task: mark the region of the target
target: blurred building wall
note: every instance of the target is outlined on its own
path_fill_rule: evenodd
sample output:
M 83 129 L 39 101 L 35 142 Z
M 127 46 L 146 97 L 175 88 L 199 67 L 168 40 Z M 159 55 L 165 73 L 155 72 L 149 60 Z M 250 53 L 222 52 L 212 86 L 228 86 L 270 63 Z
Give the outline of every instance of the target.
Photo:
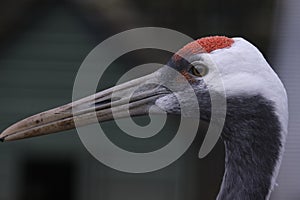
M 46 200 L 50 199 L 77 200 L 91 200 L 95 199 L 116 200 L 125 197 L 132 200 L 142 199 L 147 200 L 164 200 L 169 198 L 180 200 L 185 198 L 194 199 L 201 197 L 208 199 L 215 199 L 223 172 L 223 161 L 222 146 L 219 144 L 208 158 L 199 161 L 197 155 L 200 141 L 185 154 L 179 161 L 168 167 L 156 172 L 144 174 L 132 174 L 122 173 L 107 167 L 95 160 L 85 149 L 74 130 L 62 133 L 19 141 L 1 144 L 0 164 L 0 200 Z M 0 101 L 1 107 L 0 126 L 2 130 L 14 122 L 33 114 L 67 103 L 71 101 L 72 89 L 77 70 L 85 56 L 98 44 L 98 40 L 104 40 L 109 30 L 103 29 L 96 30 L 87 23 L 74 7 L 54 3 L 47 6 L 38 7 L 37 15 L 33 14 L 30 22 L 11 38 L 5 47 L 2 46 L 0 57 Z M 123 73 L 126 66 L 119 62 L 112 65 L 113 70 L 108 70 L 105 74 L 104 80 L 101 80 L 100 88 L 104 89 L 115 83 L 111 82 Z M 102 124 L 118 143 L 134 147 L 134 142 L 125 139 L 112 121 Z M 144 144 L 144 146 L 155 146 L 155 140 Z M 131 58 L 127 64 L 131 67 L 136 66 Z M 163 135 L 170 135 L 171 129 L 166 129 Z
M 299 173 L 300 165 L 300 106 L 299 102 L 300 98 L 300 37 L 300 0 L 279 0 L 275 21 L 274 19 L 274 48 L 272 58 L 274 66 L 285 86 L 287 90 L 289 101 L 289 129 L 284 157 L 282 163 L 278 180 L 278 185 L 275 189 L 272 195 L 272 199 L 277 200 L 281 200 L 285 199 L 290 200 L 296 200 L 300 199 L 300 171 Z
M 25 27 L 17 28 L 19 32 L 13 35 L 2 50 L 0 57 L 0 99 L 1 107 L 0 126 L 1 130 L 14 122 L 27 116 L 71 101 L 71 93 L 74 78 L 82 60 L 93 47 L 110 35 L 126 29 L 141 26 L 159 26 L 176 29 L 196 38 L 202 36 L 220 34 L 245 37 L 259 47 L 267 55 L 269 51 L 271 24 L 275 25 L 276 46 L 279 50 L 274 57 L 275 68 L 284 81 L 290 95 L 291 121 L 286 154 L 279 178 L 279 185 L 272 196 L 273 199 L 297 200 L 299 196 L 298 190 L 299 182 L 299 137 L 297 133 L 299 121 L 297 103 L 298 94 L 299 56 L 298 43 L 299 27 L 297 0 L 281 1 L 278 11 L 280 26 L 269 21 L 273 15 L 272 0 L 254 0 L 225 2 L 221 0 L 209 1 L 192 0 L 188 1 L 123 1 L 120 5 L 119 1 L 108 2 L 78 0 L 79 4 L 86 10 L 86 14 L 80 16 L 73 12 L 74 6 L 62 6 L 58 1 L 50 1 L 50 9 L 43 10 L 46 6 L 40 6 L 41 10 Z M 15 200 L 35 199 L 27 194 L 37 194 L 36 199 L 49 193 L 42 188 L 49 188 L 46 181 L 70 185 L 72 195 L 66 198 L 90 200 L 95 199 L 115 200 L 125 197 L 132 200 L 137 199 L 162 200 L 170 198 L 179 200 L 186 199 L 214 199 L 218 191 L 224 163 L 221 144 L 217 145 L 213 152 L 201 161 L 197 157 L 199 141 L 180 160 L 173 165 L 158 172 L 140 175 L 124 174 L 108 168 L 94 160 L 83 147 L 74 130 L 68 132 L 1 145 L 0 162 L 0 199 Z M 125 66 L 120 65 L 108 73 L 102 88 L 110 86 L 109 82 L 123 72 Z M 112 123 L 105 123 L 105 127 L 112 132 L 117 132 Z M 41 177 L 43 173 L 33 169 L 42 168 L 46 168 L 45 176 Z M 64 170 L 70 171 L 71 175 L 61 176 Z M 83 22 L 82 18 L 88 18 L 93 25 Z M 73 180 L 64 182 L 67 176 Z M 43 184 L 39 189 L 37 184 Z M 65 1 L 70 5 L 72 1 Z

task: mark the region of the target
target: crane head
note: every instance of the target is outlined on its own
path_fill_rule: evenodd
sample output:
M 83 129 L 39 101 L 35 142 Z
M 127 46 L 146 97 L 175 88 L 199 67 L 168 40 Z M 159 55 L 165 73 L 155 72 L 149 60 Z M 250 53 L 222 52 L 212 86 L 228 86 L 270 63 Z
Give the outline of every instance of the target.
M 225 94 L 225 98 L 236 97 L 244 95 L 252 95 L 261 94 L 276 104 L 276 112 L 283 113 L 285 109 L 284 104 L 286 96 L 284 88 L 277 76 L 268 64 L 260 52 L 252 44 L 241 38 L 230 38 L 222 36 L 214 36 L 199 39 L 188 44 L 174 54 L 166 65 L 149 75 L 136 79 L 130 81 L 105 90 L 98 93 L 57 108 L 34 115 L 16 123 L 5 130 L 1 133 L 0 137 L 3 141 L 7 141 L 43 135 L 58 132 L 75 128 L 75 126 L 83 126 L 94 123 L 132 116 L 147 115 L 150 109 L 153 113 L 158 114 L 167 112 L 168 114 L 182 114 L 188 117 L 199 117 L 193 116 L 195 105 L 199 106 L 201 119 L 209 121 L 211 109 L 210 92 Z M 197 98 L 197 102 L 189 101 L 191 91 Z M 181 113 L 181 105 L 190 108 L 185 113 Z M 97 118 L 93 117 L 96 112 Z M 182 99 L 182 104 L 178 100 Z M 283 116 L 283 120 L 288 120 Z

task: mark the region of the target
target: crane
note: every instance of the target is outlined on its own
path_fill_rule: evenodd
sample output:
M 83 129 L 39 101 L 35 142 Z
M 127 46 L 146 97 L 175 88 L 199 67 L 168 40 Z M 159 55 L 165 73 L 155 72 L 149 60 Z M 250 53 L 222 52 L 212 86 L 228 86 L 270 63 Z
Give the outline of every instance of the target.
M 9 141 L 58 132 L 75 128 L 75 121 L 77 121 L 76 126 L 83 126 L 93 123 L 132 116 L 145 115 L 149 114 L 149 108 L 154 106 L 157 113 L 180 114 L 180 105 L 177 100 L 178 96 L 184 99 L 188 94 L 176 75 L 165 74 L 166 70 L 169 66 L 180 73 L 189 83 L 196 95 L 201 113 L 200 120 L 210 122 L 211 106 L 209 90 L 218 90 L 214 85 L 214 70 L 211 66 L 212 60 L 218 68 L 225 89 L 227 106 L 225 123 L 221 135 L 225 148 L 225 171 L 217 200 L 242 199 L 251 200 L 268 199 L 274 187 L 283 154 L 288 122 L 288 115 L 287 94 L 282 83 L 258 49 L 245 39 L 238 37 L 231 38 L 223 36 L 211 36 L 198 39 L 188 44 L 174 54 L 165 66 L 150 74 L 110 88 L 93 95 L 60 107 L 34 115 L 16 123 L 2 132 L 0 136 L 2 141 Z M 153 79 L 161 83 L 168 81 L 178 85 L 177 91 L 171 91 L 162 84 L 146 84 Z M 141 86 L 138 92 L 134 93 L 129 99 L 127 95 L 130 88 Z M 96 121 L 91 115 L 95 111 L 97 116 Z M 71 112 L 75 106 L 77 113 Z M 124 106 L 129 106 L 129 113 Z M 211 61 L 207 59 L 208 54 Z M 188 100 L 183 102 L 189 104 Z

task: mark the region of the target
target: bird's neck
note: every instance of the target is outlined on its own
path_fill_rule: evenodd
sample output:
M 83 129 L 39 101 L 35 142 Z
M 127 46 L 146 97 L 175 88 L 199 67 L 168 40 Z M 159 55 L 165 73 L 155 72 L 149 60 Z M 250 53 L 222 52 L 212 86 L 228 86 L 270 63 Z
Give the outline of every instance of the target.
M 256 200 L 262 200 L 267 199 L 274 184 L 273 179 L 280 155 L 282 144 L 281 140 L 280 123 L 274 111 L 273 105 L 260 96 L 255 96 L 255 97 L 232 99 L 228 99 L 228 111 L 230 110 L 226 119 L 226 122 L 222 136 L 225 146 L 226 155 L 225 160 L 225 172 L 222 183 L 220 192 L 217 199 L 220 200 L 233 200 L 237 199 Z M 235 105 L 232 107 L 229 105 Z

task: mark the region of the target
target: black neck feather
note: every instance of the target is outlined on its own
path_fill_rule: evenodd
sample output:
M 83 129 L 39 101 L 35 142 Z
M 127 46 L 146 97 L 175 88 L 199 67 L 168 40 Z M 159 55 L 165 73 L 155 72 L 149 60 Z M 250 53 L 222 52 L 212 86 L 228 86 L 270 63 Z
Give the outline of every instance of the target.
M 280 131 L 281 129 L 279 121 L 274 111 L 273 103 L 260 96 L 242 97 L 235 97 L 227 99 L 227 115 L 224 129 L 222 136 L 225 146 L 226 155 L 225 162 L 225 172 L 219 195 L 217 200 L 264 200 L 267 196 L 272 185 L 272 177 L 279 157 L 282 144 Z

